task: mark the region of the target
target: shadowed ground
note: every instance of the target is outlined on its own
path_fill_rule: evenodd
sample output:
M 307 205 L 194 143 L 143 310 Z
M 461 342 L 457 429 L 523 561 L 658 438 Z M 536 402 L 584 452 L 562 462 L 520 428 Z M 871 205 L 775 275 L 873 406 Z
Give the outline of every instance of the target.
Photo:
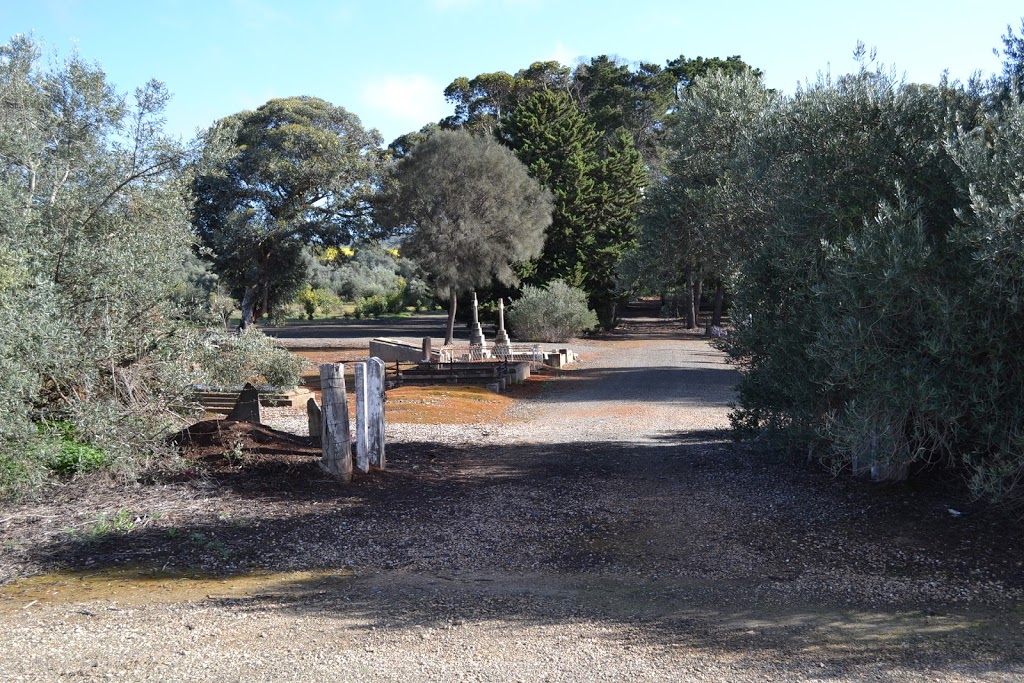
M 1019 528 L 999 511 L 967 504 L 959 491 L 920 483 L 884 487 L 832 476 L 805 464 L 730 443 L 722 429 L 736 374 L 706 342 L 656 320 L 632 319 L 627 336 L 583 343 L 584 366 L 548 383 L 539 397 L 518 403 L 510 421 L 439 433 L 430 425 L 394 426 L 389 469 L 341 489 L 320 473 L 313 454 L 302 455 L 268 432 L 248 443 L 249 461 L 224 459 L 196 481 L 165 485 L 163 499 L 150 489 L 124 491 L 120 505 L 141 512 L 164 505 L 162 517 L 90 537 L 57 535 L 21 550 L 33 565 L 78 570 L 6 586 L 0 636 L 15 655 L 0 663 L 0 678 L 33 675 L 32 657 L 49 656 L 70 675 L 130 671 L 129 680 L 317 680 L 614 680 L 1015 681 L 1024 676 L 1024 544 Z

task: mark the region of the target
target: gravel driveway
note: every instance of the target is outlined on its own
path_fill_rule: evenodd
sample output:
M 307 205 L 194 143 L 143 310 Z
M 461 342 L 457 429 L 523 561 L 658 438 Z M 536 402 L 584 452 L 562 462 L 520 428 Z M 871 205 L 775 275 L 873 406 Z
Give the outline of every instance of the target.
M 0 680 L 285 681 L 1024 681 L 1024 546 L 1019 529 L 996 511 L 962 506 L 954 494 L 910 487 L 878 487 L 829 476 L 805 465 L 730 444 L 722 431 L 736 375 L 707 343 L 641 320 L 620 339 L 580 343 L 582 367 L 550 382 L 540 397 L 518 403 L 509 422 L 475 425 L 389 425 L 391 474 L 361 480 L 345 493 L 326 495 L 300 488 L 269 493 L 200 485 L 161 508 L 165 515 L 146 530 L 119 537 L 126 561 L 115 569 L 11 583 L 0 595 Z M 240 560 L 228 574 L 174 573 L 182 562 L 167 540 L 170 530 L 205 542 L 197 561 L 222 570 L 258 543 L 261 571 Z M 89 566 L 88 548 L 69 555 L 56 544 L 31 555 L 40 566 Z M 126 505 L 145 510 L 160 492 L 144 489 L 125 492 Z M 185 508 L 208 521 L 188 528 L 170 527 Z M 967 513 L 955 518 L 947 510 L 956 504 Z

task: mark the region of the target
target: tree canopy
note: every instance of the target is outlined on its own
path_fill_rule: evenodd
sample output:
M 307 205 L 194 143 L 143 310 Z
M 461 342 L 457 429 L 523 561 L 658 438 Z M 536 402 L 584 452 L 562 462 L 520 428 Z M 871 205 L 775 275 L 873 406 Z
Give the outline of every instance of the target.
M 613 297 L 616 279 L 615 269 L 622 254 L 632 246 L 636 235 L 635 210 L 645 178 L 641 160 L 628 132 L 620 130 L 618 137 L 606 141 L 565 92 L 537 91 L 512 112 L 500 130 L 501 138 L 529 168 L 532 175 L 555 196 L 554 214 L 543 252 L 530 269 L 527 279 L 532 283 L 543 284 L 558 279 L 586 291 L 603 324 L 610 327 L 614 318 Z
M 762 228 L 753 197 L 742 189 L 747 171 L 735 162 L 745 137 L 760 118 L 766 115 L 777 97 L 764 87 L 759 76 L 751 71 L 733 73 L 718 71 L 697 78 L 688 85 L 671 120 L 665 174 L 647 191 L 638 250 L 631 255 L 630 272 L 622 274 L 626 288 L 665 292 L 675 288 L 682 289 L 683 312 L 689 328 L 695 327 L 703 280 L 707 279 L 720 288 L 731 278 L 756 241 Z M 720 324 L 720 311 L 712 324 Z
M 402 243 L 402 254 L 418 262 L 427 273 L 436 291 L 450 299 L 446 344 L 453 340 L 455 307 L 458 293 L 487 285 L 494 279 L 507 284 L 517 282 L 515 265 L 537 257 L 543 245 L 545 228 L 551 223 L 551 198 L 514 155 L 493 139 L 472 135 L 468 132 L 439 131 L 415 147 L 410 154 L 398 163 L 378 204 L 377 219 L 383 226 L 406 230 L 408 234 Z
M 198 161 L 193 186 L 195 199 L 193 218 L 198 236 L 209 250 L 215 269 L 243 302 L 243 327 L 295 292 L 306 272 L 300 253 L 305 245 L 337 246 L 374 232 L 369 209 L 385 160 L 378 132 L 364 129 L 356 115 L 313 96 L 273 99 L 256 110 L 242 112 L 218 121 L 204 134 L 202 158 Z

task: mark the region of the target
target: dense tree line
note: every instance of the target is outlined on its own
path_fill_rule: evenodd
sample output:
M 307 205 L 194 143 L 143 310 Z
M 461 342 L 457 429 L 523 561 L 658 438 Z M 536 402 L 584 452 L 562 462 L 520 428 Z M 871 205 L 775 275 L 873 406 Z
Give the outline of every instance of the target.
M 445 89 L 446 98 L 455 105 L 455 113 L 438 123 L 440 128 L 457 128 L 495 137 L 515 151 L 537 179 L 555 195 L 554 215 L 541 256 L 521 266 L 522 281 L 536 286 L 559 280 L 585 291 L 604 328 L 616 325 L 616 304 L 630 292 L 620 286 L 619 269 L 624 256 L 637 245 L 639 209 L 644 188 L 662 173 L 669 129 L 681 94 L 701 75 L 720 73 L 759 73 L 735 55 L 726 59 L 680 58 L 668 61 L 664 67 L 650 63 L 631 64 L 602 55 L 571 69 L 556 62 L 537 62 L 514 74 L 499 72 L 457 78 Z M 397 148 L 404 154 L 431 129 L 401 138 Z

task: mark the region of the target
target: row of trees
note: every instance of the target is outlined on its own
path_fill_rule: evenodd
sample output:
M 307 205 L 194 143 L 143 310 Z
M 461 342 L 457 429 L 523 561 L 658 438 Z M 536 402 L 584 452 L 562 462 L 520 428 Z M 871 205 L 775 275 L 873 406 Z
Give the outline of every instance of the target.
M 1015 497 L 1024 472 L 1024 355 L 1024 278 L 1024 112 L 1019 79 L 1023 41 L 1011 31 L 1006 38 L 1004 75 L 989 82 L 905 84 L 859 48 L 860 70 L 835 79 L 824 77 L 788 98 L 766 90 L 755 75 L 717 73 L 698 79 L 686 89 L 670 127 L 671 148 L 664 177 L 649 191 L 640 243 L 632 270 L 654 287 L 680 283 L 696 301 L 702 277 L 734 286 L 734 331 L 725 347 L 744 370 L 733 422 L 742 433 L 771 436 L 835 467 L 873 473 L 878 478 L 902 477 L 926 465 L 947 467 L 952 475 L 966 474 L 976 494 L 1000 501 Z M 680 247 L 668 259 L 665 244 Z
M 759 74 L 735 55 L 726 59 L 680 58 L 668 61 L 664 67 L 650 63 L 630 64 L 603 55 L 570 69 L 555 62 L 538 62 L 512 75 L 500 72 L 453 80 L 444 93 L 455 106 L 455 114 L 439 122 L 441 127 L 468 130 L 491 136 L 514 151 L 530 170 L 530 174 L 555 195 L 554 213 L 542 255 L 519 270 L 527 284 L 543 285 L 557 279 L 584 290 L 603 327 L 610 328 L 616 323 L 616 303 L 625 295 L 618 276 L 622 260 L 636 245 L 639 232 L 638 219 L 642 194 L 662 172 L 671 122 L 681 94 L 700 76 L 718 72 Z M 408 138 L 398 140 L 401 151 L 416 141 Z
M 539 62 L 513 75 L 502 72 L 456 79 L 444 93 L 455 106 L 455 114 L 392 143 L 388 154 L 400 160 L 389 191 L 373 200 L 375 191 L 384 185 L 390 165 L 377 136 L 343 108 L 309 97 L 274 100 L 253 112 L 243 112 L 219 121 L 205 134 L 193 184 L 195 227 L 216 272 L 242 302 L 242 327 L 293 296 L 310 277 L 302 251 L 398 234 L 407 237 L 402 251 L 416 255 L 436 293 L 450 301 L 450 315 L 458 293 L 496 281 L 507 288 L 521 284 L 544 285 L 557 279 L 584 290 L 605 328 L 615 325 L 619 262 L 637 241 L 639 203 L 650 172 L 660 166 L 666 139 L 666 121 L 680 92 L 701 74 L 719 71 L 744 72 L 749 68 L 737 57 L 721 60 L 677 58 L 663 67 L 646 63 L 634 68 L 604 56 L 571 70 L 554 62 Z M 516 207 L 535 203 L 511 171 L 508 156 L 489 151 L 496 143 L 511 151 L 535 181 L 551 194 L 550 218 L 539 230 L 512 220 Z M 420 183 L 419 193 L 438 191 L 431 201 L 463 219 L 446 219 L 458 236 L 437 230 L 438 221 L 409 211 L 413 183 Z M 488 206 L 507 205 L 503 231 L 481 228 L 500 219 Z M 469 218 L 466 197 L 479 200 L 483 191 L 490 202 L 476 201 L 482 215 Z M 435 167 L 443 161 L 461 165 L 461 174 Z M 425 146 L 417 160 L 415 150 L 433 137 L 446 142 Z M 456 138 L 439 135 L 445 129 L 466 134 Z M 481 254 L 503 258 L 503 262 L 480 259 Z
M 368 293 L 376 287 L 410 290 L 424 277 L 445 297 L 496 280 L 515 285 L 525 276 L 538 283 L 563 275 L 590 288 L 591 297 L 611 296 L 614 263 L 635 232 L 635 208 L 642 179 L 639 155 L 627 130 L 606 124 L 567 90 L 535 88 L 510 100 L 509 116 L 494 115 L 495 129 L 485 127 L 480 116 L 447 126 L 466 130 L 414 136 L 417 147 L 382 149 L 380 136 L 346 110 L 314 97 L 284 98 L 216 122 L 189 151 L 163 134 L 163 110 L 169 95 L 155 80 L 126 98 L 107 82 L 100 68 L 76 57 L 46 69 L 33 41 L 18 36 L 0 49 L 0 322 L 0 341 L 0 489 L 7 491 L 45 475 L 62 453 L 89 444 L 90 453 L 131 464 L 160 450 L 163 434 L 188 411 L 191 384 L 252 378 L 288 382 L 296 368 L 257 335 L 234 340 L 205 331 L 213 290 L 223 290 L 240 300 L 243 328 L 306 287 Z M 418 272 L 408 261 L 371 246 L 373 241 L 395 231 L 406 237 L 404 252 L 418 258 Z M 355 255 L 339 259 L 337 247 L 361 240 L 368 244 Z M 553 130 L 566 145 L 541 144 Z M 554 216 L 559 232 L 546 231 Z

